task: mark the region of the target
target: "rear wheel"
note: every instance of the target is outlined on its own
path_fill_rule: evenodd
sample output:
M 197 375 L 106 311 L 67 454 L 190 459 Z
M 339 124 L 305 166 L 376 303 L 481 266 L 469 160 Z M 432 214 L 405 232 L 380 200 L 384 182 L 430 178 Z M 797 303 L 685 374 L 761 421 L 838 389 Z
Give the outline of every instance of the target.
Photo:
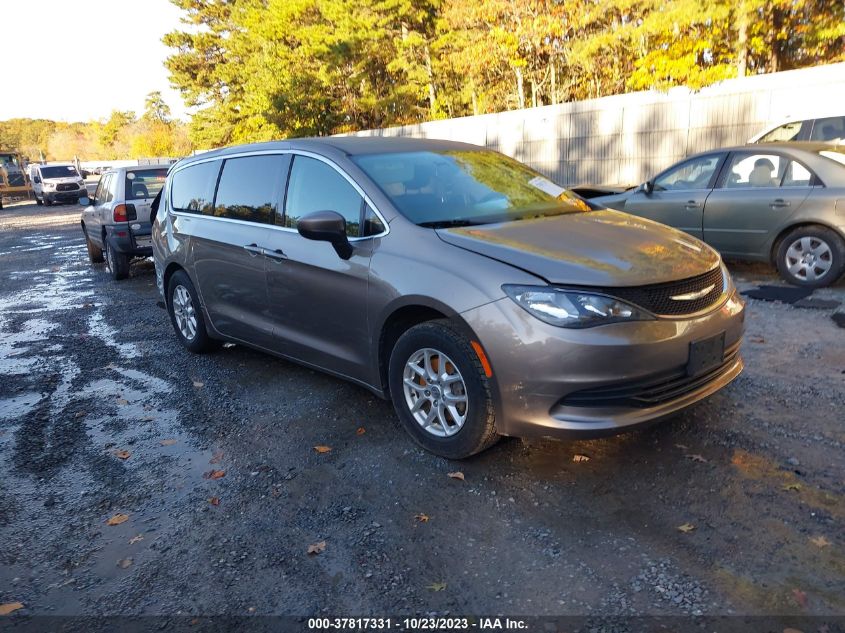
M 129 275 L 130 262 L 129 258 L 126 254 L 118 252 L 114 249 L 106 238 L 104 241 L 106 263 L 110 273 L 115 280 L 121 280 L 126 279 Z
M 89 260 L 92 263 L 101 263 L 104 261 L 103 250 L 97 246 L 93 243 L 85 230 L 83 229 L 86 241 L 86 246 L 88 254 Z
M 463 459 L 491 447 L 498 439 L 490 385 L 478 357 L 467 338 L 448 321 L 439 320 L 420 324 L 411 328 L 400 337 L 393 349 L 389 365 L 389 387 L 394 407 L 403 426 L 415 441 L 428 451 L 450 459 Z
M 200 305 L 196 291 L 188 275 L 180 269 L 169 280 L 167 290 L 167 307 L 173 327 L 183 346 L 194 353 L 202 353 L 215 350 L 220 346 L 220 342 L 209 337 L 201 314 Z
M 776 257 L 776 264 L 779 272 L 785 280 L 795 285 L 807 287 L 822 287 L 834 283 L 842 274 L 845 269 L 845 245 L 840 237 L 830 229 L 820 226 L 806 226 L 797 228 L 786 235 L 779 245 Z

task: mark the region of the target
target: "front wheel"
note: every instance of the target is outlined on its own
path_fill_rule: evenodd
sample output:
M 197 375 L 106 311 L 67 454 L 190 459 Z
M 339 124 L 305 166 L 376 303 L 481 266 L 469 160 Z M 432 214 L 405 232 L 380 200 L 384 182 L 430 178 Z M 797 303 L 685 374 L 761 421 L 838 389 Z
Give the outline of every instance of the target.
M 53 202 L 46 196 L 43 197 L 43 202 L 44 206 L 48 206 L 46 207 L 52 206 Z
M 200 305 L 196 291 L 188 275 L 180 269 L 170 278 L 167 288 L 167 309 L 174 329 L 184 347 L 195 353 L 202 353 L 215 350 L 219 347 L 220 343 L 208 335 L 200 309 Z
M 845 267 L 845 245 L 840 237 L 830 229 L 820 226 L 806 226 L 797 228 L 786 235 L 780 244 L 776 256 L 776 264 L 779 272 L 786 281 L 795 285 L 814 288 L 827 286 L 835 282 L 842 274 Z
M 130 264 L 129 256 L 123 253 L 116 251 L 106 238 L 104 241 L 106 263 L 110 273 L 115 280 L 121 280 L 125 279 L 129 276 Z
M 38 198 L 37 194 L 35 197 L 35 201 L 37 206 L 42 206 L 43 202 L 42 199 Z
M 479 358 L 468 339 L 447 320 L 438 320 L 420 324 L 411 328 L 402 335 L 394 346 L 389 363 L 389 388 L 394 407 L 403 427 L 420 446 L 433 453 L 451 459 L 462 459 L 482 451 L 494 444 L 500 438 L 496 431 L 494 410 L 489 382 Z

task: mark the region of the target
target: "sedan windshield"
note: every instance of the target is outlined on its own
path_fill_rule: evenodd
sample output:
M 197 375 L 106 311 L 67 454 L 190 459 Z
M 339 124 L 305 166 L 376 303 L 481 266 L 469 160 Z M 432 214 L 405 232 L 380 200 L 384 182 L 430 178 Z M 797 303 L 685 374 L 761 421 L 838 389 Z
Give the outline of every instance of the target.
M 361 155 L 352 157 L 353 161 L 372 179 L 405 217 L 417 225 L 435 228 L 502 222 L 588 211 L 590 207 L 580 198 L 517 161 L 492 151 L 455 150 Z
M 80 178 L 74 166 L 42 166 L 40 170 L 42 178 L 50 179 L 54 178 L 71 177 Z

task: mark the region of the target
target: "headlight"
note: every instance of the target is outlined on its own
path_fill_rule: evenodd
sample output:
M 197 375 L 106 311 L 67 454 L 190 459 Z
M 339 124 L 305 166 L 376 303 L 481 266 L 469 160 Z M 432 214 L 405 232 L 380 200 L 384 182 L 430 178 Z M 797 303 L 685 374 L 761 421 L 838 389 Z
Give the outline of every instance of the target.
M 81 180 L 77 183 L 80 188 L 84 188 L 85 186 L 85 182 Z
M 55 183 L 45 182 L 44 183 L 44 189 L 50 190 L 51 189 L 55 189 L 56 185 Z
M 630 321 L 653 320 L 653 316 L 634 306 L 614 298 L 601 295 L 570 290 L 560 290 L 544 286 L 505 285 L 501 287 L 507 295 L 528 312 L 545 323 L 559 327 L 574 328 L 586 328 L 621 321 Z

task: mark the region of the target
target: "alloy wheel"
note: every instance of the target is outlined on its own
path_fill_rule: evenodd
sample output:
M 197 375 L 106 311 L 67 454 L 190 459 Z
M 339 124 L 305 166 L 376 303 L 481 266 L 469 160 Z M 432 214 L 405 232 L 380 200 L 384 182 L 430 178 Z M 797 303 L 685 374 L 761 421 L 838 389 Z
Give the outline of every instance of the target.
M 797 279 L 804 281 L 815 281 L 825 276 L 831 269 L 833 265 L 833 255 L 831 247 L 825 241 L 814 236 L 803 236 L 792 242 L 786 251 L 785 260 L 787 270 Z
M 172 307 L 177 326 L 181 335 L 188 341 L 193 340 L 197 332 L 197 322 L 195 310 L 190 293 L 183 285 L 177 285 L 174 289 L 172 297 Z
M 428 433 L 437 437 L 451 437 L 460 431 L 467 419 L 468 401 L 466 384 L 455 363 L 444 352 L 431 348 L 423 348 L 413 353 L 405 364 L 403 375 L 403 387 L 405 402 L 414 420 Z

